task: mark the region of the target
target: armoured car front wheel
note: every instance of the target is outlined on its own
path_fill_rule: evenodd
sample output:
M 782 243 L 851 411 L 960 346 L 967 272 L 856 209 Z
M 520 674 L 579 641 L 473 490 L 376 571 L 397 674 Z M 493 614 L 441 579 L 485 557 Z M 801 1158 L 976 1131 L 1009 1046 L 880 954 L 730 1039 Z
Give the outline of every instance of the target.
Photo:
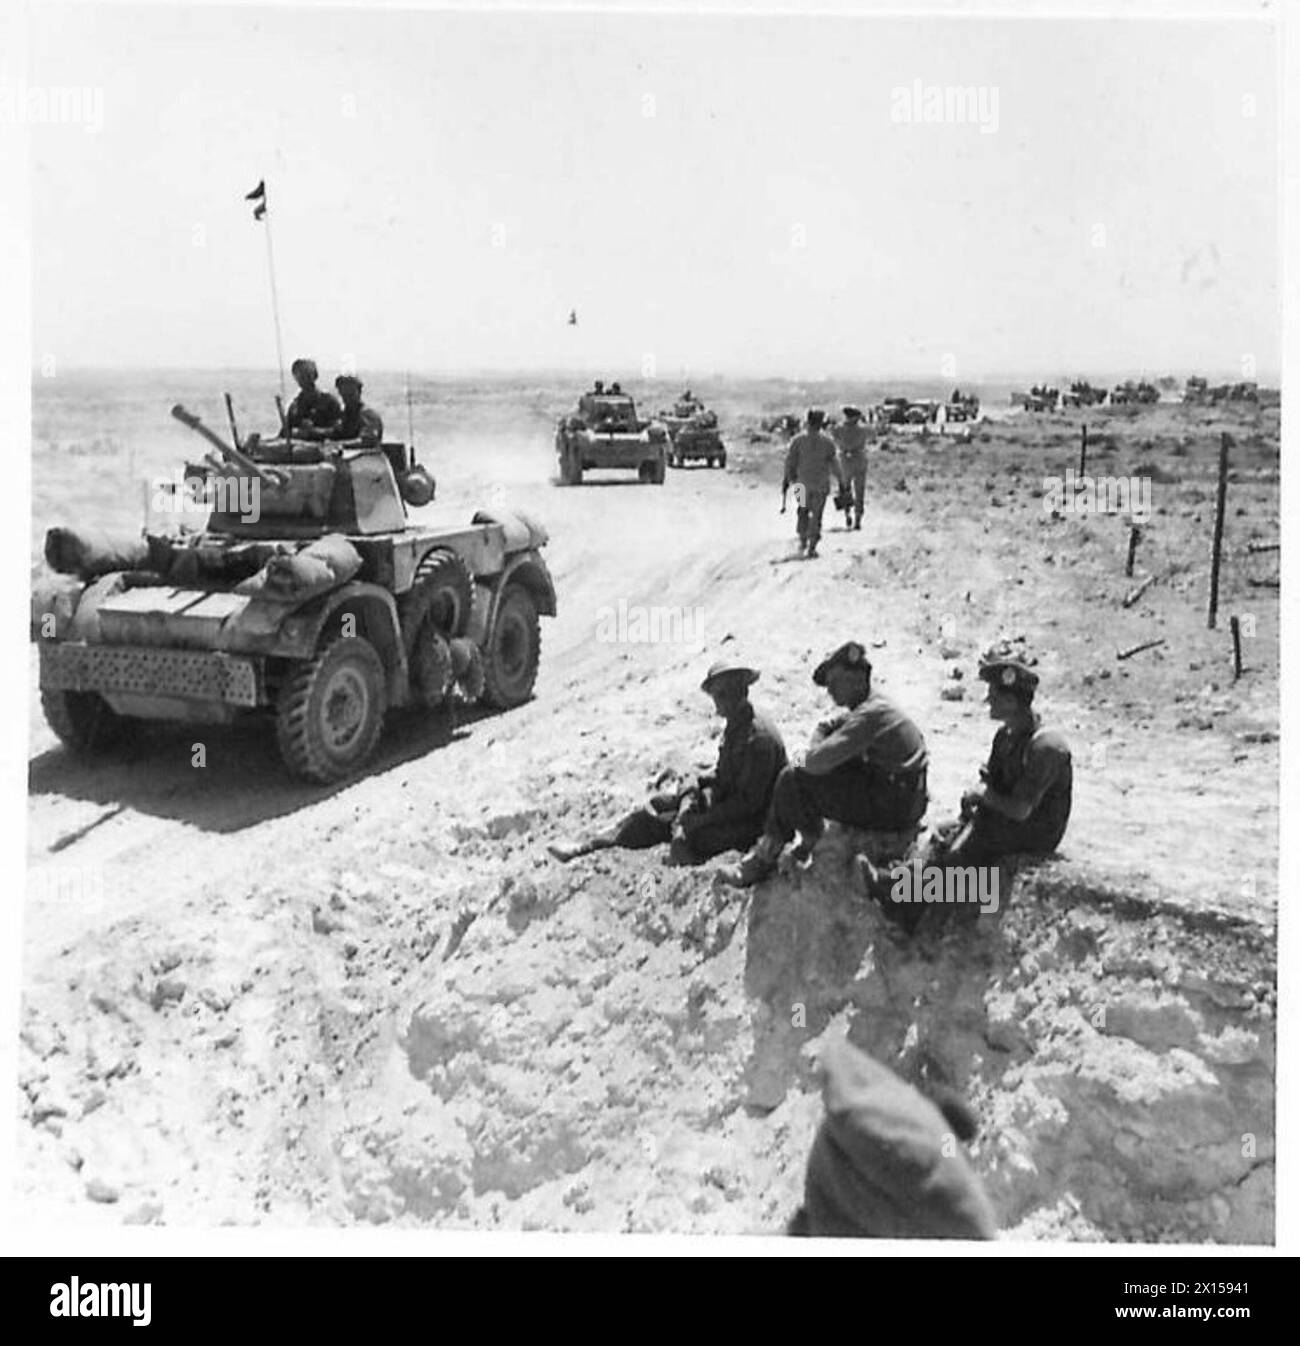
M 118 747 L 125 737 L 125 722 L 98 693 L 42 689 L 41 702 L 44 715 L 51 728 L 61 741 L 76 752 L 88 755 Z
M 334 641 L 310 661 L 291 674 L 281 688 L 277 704 L 277 741 L 284 762 L 295 775 L 307 780 L 326 784 L 342 779 L 362 765 L 374 749 L 381 732 L 386 708 L 384 669 L 380 657 L 370 642 L 360 637 L 345 637 Z
M 509 708 L 522 704 L 531 696 L 538 669 L 540 654 L 540 629 L 536 604 L 529 592 L 519 584 L 510 584 L 502 594 L 483 654 L 484 682 L 483 700 L 494 707 Z

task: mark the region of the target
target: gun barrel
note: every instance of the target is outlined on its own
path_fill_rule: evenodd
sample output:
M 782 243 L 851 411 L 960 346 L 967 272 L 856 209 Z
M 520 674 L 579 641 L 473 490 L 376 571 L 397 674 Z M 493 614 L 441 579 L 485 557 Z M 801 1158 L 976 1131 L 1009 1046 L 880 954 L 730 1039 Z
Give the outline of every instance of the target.
M 181 404 L 172 407 L 173 417 L 202 436 L 215 447 L 225 460 L 234 463 L 267 484 L 274 486 L 282 484 L 285 479 L 284 474 L 263 468 L 238 450 L 233 448 L 203 424 L 199 417 L 189 412 Z
M 182 405 L 178 404 L 172 407 L 171 413 L 173 417 L 203 437 L 211 444 L 225 457 L 229 457 L 231 453 L 230 447 L 216 434 L 203 424 L 199 417 L 189 412 Z

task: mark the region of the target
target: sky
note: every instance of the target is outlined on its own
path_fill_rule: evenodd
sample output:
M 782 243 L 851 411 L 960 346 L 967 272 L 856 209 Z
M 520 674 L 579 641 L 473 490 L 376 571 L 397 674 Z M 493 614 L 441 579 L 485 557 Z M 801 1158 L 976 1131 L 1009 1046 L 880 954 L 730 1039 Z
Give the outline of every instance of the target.
M 989 378 L 1024 372 L 1053 377 L 1178 372 L 1275 378 L 1280 355 L 1277 100 L 1271 21 L 885 18 L 719 14 L 379 12 L 372 9 L 42 6 L 32 17 L 28 68 L 7 60 L 0 83 L 30 134 L 33 358 L 70 366 L 274 366 L 266 229 L 242 197 L 266 179 L 285 358 L 311 353 L 322 366 L 440 371 L 602 368 L 616 373 Z M 928 89 L 979 89 L 981 122 L 902 120 Z M 86 89 L 80 123 L 39 121 L 39 94 Z

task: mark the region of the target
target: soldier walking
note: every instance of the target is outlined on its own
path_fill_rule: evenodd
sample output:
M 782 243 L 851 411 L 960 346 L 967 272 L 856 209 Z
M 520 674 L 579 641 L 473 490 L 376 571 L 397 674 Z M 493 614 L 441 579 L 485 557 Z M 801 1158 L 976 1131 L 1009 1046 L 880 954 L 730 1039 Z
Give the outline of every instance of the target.
M 800 555 L 816 557 L 822 529 L 822 519 L 832 477 L 843 487 L 844 478 L 840 468 L 835 441 L 824 432 L 825 413 L 818 409 L 810 409 L 807 414 L 805 431 L 795 435 L 788 447 L 784 470 L 783 491 L 796 484 L 799 489 L 797 525 Z
M 833 431 L 839 450 L 841 473 L 851 492 L 852 529 L 861 530 L 864 505 L 867 468 L 866 447 L 868 435 L 862 411 L 854 406 L 847 406 L 843 408 L 844 423 Z

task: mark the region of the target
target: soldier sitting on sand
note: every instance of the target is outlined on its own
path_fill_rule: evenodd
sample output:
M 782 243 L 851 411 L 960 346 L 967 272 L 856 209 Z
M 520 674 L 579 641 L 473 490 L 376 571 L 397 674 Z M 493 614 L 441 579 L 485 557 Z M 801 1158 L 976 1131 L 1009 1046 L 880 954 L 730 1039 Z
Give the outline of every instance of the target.
M 743 850 L 752 845 L 762 832 L 775 781 L 786 762 L 786 752 L 778 729 L 750 703 L 748 689 L 760 674 L 740 662 L 722 660 L 711 666 L 701 686 L 726 722 L 715 772 L 694 782 L 656 794 L 643 808 L 630 813 L 613 826 L 576 843 L 549 845 L 550 854 L 565 862 L 597 850 L 612 848 L 643 849 L 671 841 L 670 861 L 681 864 L 697 864 L 730 849 Z M 656 785 L 667 783 L 662 775 Z
M 775 869 L 784 845 L 799 831 L 802 839 L 794 854 L 801 860 L 809 858 L 828 818 L 861 829 L 905 830 L 919 824 L 927 809 L 927 748 L 921 731 L 900 709 L 871 689 L 871 665 L 861 644 L 851 640 L 834 651 L 814 670 L 813 682 L 826 689 L 841 712 L 818 725 L 801 763 L 787 766 L 778 777 L 764 834 L 736 869 L 723 875 L 724 881 L 740 886 L 755 885 Z
M 318 370 L 315 362 L 307 357 L 294 360 L 290 370 L 300 390 L 285 413 L 285 430 L 288 438 L 318 438 L 316 431 L 327 430 L 336 424 L 341 414 L 340 404 L 330 393 L 317 387 Z
M 1031 707 L 1039 676 L 1033 671 L 1034 658 L 1008 642 L 988 650 L 980 661 L 979 675 L 988 685 L 986 700 L 990 718 L 1001 722 L 986 765 L 979 770 L 984 785 L 963 794 L 960 818 L 937 826 L 923 863 L 944 869 L 993 866 L 1010 853 L 1048 855 L 1055 850 L 1066 830 L 1072 803 L 1072 758 L 1062 734 L 1046 727 Z M 895 908 L 889 898 L 894 876 L 860 855 L 856 863 L 867 894 L 879 902 L 907 935 L 914 933 L 928 908 L 913 904 Z
M 1032 666 L 1036 660 L 1005 642 L 987 651 L 980 661 L 979 676 L 989 685 L 986 698 L 990 718 L 1000 722 L 986 766 L 981 769 L 982 787 L 964 793 L 961 808 L 963 826 L 935 858 L 936 862 L 969 865 L 991 863 L 1010 853 L 1051 854 L 1066 832 L 1072 804 L 1072 755 L 1060 732 L 1044 726 L 1032 706 L 1039 679 Z
M 354 442 L 363 447 L 374 447 L 379 445 L 383 438 L 383 424 L 379 414 L 363 404 L 361 399 L 362 381 L 354 375 L 343 374 L 336 378 L 335 384 L 343 404 L 343 411 L 340 419 L 328 436 L 333 440 Z

